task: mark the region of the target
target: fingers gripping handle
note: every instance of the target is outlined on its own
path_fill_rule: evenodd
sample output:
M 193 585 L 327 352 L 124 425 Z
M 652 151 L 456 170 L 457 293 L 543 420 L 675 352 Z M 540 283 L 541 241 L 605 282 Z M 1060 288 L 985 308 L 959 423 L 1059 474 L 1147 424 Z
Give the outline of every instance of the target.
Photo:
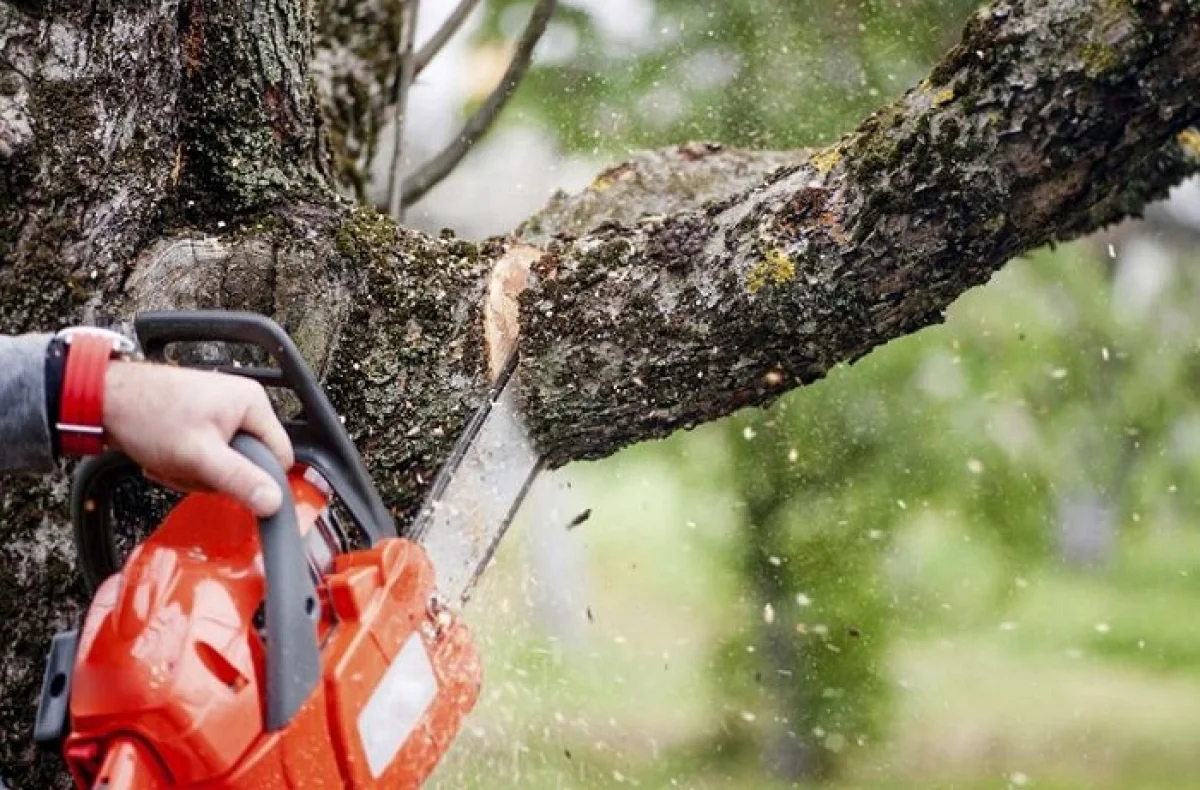
M 259 533 L 265 573 L 265 603 L 267 660 L 266 726 L 270 732 L 284 728 L 310 695 L 320 679 L 321 669 L 315 622 L 319 615 L 319 601 L 309 573 L 286 474 L 275 457 L 264 444 L 247 434 L 238 434 L 232 441 L 233 448 L 272 477 L 283 493 L 282 505 L 274 516 L 259 520 Z
M 374 543 L 383 538 L 396 536 L 397 530 L 393 519 L 372 481 L 365 465 L 335 410 L 293 341 L 279 325 L 264 316 L 248 312 L 216 310 L 194 311 L 155 311 L 139 313 L 134 322 L 141 347 L 149 359 L 163 359 L 168 345 L 183 342 L 227 342 L 254 345 L 279 363 L 279 370 L 267 368 L 217 368 L 223 372 L 250 378 L 266 386 L 283 386 L 292 390 L 303 406 L 303 419 L 285 426 L 291 434 L 298 459 L 317 467 L 321 474 L 334 483 L 343 502 Z

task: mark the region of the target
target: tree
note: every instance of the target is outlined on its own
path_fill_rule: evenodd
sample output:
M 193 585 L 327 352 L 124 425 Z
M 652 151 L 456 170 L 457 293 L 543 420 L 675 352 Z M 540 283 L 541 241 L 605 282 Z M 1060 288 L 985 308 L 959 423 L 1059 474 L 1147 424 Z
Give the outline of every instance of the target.
M 943 308 L 1019 254 L 1135 215 L 1200 165 L 1200 61 L 1200 7 L 1192 0 L 1069 0 L 1053 5 L 1001 0 L 973 14 L 959 41 L 926 78 L 833 144 L 820 150 L 764 152 L 697 142 L 647 152 L 602 173 L 585 192 L 557 200 L 508 236 L 477 243 L 416 233 L 339 194 L 337 185 L 351 183 L 360 154 L 377 146 L 380 121 L 414 69 L 410 4 L 215 0 L 114 9 L 8 0 L 0 13 L 0 331 L 17 332 L 151 308 L 217 306 L 260 311 L 283 323 L 316 368 L 400 519 L 410 515 L 469 414 L 482 399 L 494 361 L 519 325 L 524 397 L 534 434 L 551 465 L 593 457 L 772 400 L 891 340 L 939 321 Z M 65 530 L 65 482 L 4 481 L 0 515 L 6 526 L 0 599 L 4 696 L 0 704 L 0 761 L 18 786 L 52 786 L 56 767 L 34 757 L 28 730 L 47 641 L 82 605 Z M 513 308 L 516 322 L 489 324 L 488 295 Z

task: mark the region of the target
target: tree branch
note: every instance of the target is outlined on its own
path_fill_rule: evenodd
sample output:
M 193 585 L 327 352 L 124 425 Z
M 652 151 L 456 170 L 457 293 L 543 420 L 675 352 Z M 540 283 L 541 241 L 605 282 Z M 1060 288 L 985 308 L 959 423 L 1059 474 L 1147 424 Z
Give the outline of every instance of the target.
M 462 0 L 431 38 L 421 47 L 416 56 L 414 65 L 415 73 L 419 75 L 432 61 L 465 22 L 471 13 L 478 5 L 480 0 Z
M 399 221 L 403 221 L 404 203 L 402 197 L 403 182 L 401 178 L 403 143 L 409 91 L 414 80 L 414 50 L 415 34 L 418 18 L 419 0 L 407 0 L 402 16 L 401 49 L 402 53 L 399 72 L 397 76 L 396 100 L 394 120 L 392 160 L 388 180 L 388 212 Z
M 539 0 L 524 31 L 511 61 L 501 81 L 450 144 L 406 180 L 404 185 L 405 205 L 411 205 L 422 198 L 431 189 L 448 176 L 476 142 L 487 132 L 515 91 L 529 67 L 535 47 L 544 33 L 557 6 L 557 0 Z
M 543 448 L 554 463 L 609 454 L 619 447 L 770 401 L 883 344 L 941 320 L 945 308 L 963 292 L 985 281 L 1010 258 L 1053 241 L 1074 238 L 1139 211 L 1199 165 L 1188 128 L 1200 120 L 1200 61 L 1186 54 L 1200 46 L 1200 9 L 1185 3 L 1110 4 L 1098 1 L 1062 4 L 998 3 L 974 15 L 960 43 L 928 78 L 840 141 L 733 197 L 551 241 L 522 300 L 526 394 Z
M 637 152 L 624 162 L 607 168 L 596 176 L 586 189 L 572 196 L 560 191 L 553 196 L 547 206 L 522 223 L 514 233 L 525 242 L 545 246 L 558 236 L 579 237 L 603 225 L 634 225 L 644 216 L 662 216 L 696 208 L 706 203 L 728 199 L 763 183 L 771 173 L 786 166 L 795 166 L 807 161 L 814 152 L 810 149 L 777 152 L 736 149 L 710 142 L 690 142 L 664 149 Z

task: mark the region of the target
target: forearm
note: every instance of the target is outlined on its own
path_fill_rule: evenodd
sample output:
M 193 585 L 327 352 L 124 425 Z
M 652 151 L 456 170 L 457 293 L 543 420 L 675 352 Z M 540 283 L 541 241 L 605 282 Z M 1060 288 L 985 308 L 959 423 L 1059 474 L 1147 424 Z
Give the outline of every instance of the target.
M 50 429 L 47 413 L 45 387 L 45 362 L 47 346 L 52 336 L 48 334 L 32 334 L 17 336 L 0 336 L 0 472 L 24 471 L 29 472 L 48 472 L 54 468 Z

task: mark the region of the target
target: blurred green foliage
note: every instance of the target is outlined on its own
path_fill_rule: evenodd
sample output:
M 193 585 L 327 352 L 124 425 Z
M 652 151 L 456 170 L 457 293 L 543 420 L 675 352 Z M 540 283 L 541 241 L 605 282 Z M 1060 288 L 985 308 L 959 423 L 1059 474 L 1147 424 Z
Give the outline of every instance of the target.
M 1105 662 L 1077 670 L 1121 686 L 1102 672 L 1141 671 L 1195 675 L 1200 663 L 1200 628 L 1185 615 L 1200 599 L 1200 541 L 1187 526 L 1200 516 L 1200 296 L 1200 256 L 1165 245 L 1150 253 L 1163 280 L 1152 288 L 1098 238 L 1022 258 L 951 308 L 946 324 L 891 344 L 774 404 L 623 455 L 616 468 L 635 468 L 639 458 L 662 464 L 683 490 L 720 492 L 730 500 L 730 529 L 691 570 L 722 574 L 723 583 L 706 590 L 710 718 L 689 761 L 713 777 L 732 777 L 745 765 L 783 780 L 828 778 L 894 754 L 915 737 L 900 714 L 913 706 L 897 688 L 897 665 L 928 667 L 981 716 L 1005 709 L 1004 689 L 973 699 L 981 681 L 963 680 L 959 660 L 926 647 L 917 665 L 905 664 L 911 644 L 945 645 L 949 634 L 969 634 L 962 656 L 1054 655 Z M 639 31 L 617 33 L 584 3 L 565 2 L 548 60 L 535 68 L 517 96 L 514 116 L 537 119 L 570 150 L 616 157 L 626 150 L 703 138 L 762 149 L 824 144 L 919 78 L 952 42 L 974 3 L 927 0 L 904 2 L 646 0 L 653 13 Z M 515 35 L 532 3 L 490 2 L 483 39 Z M 1044 710 L 1022 724 L 1047 743 L 1062 725 Z M 1114 729 L 1139 759 L 1170 763 L 1156 749 Z M 1054 664 L 1048 671 L 1068 679 L 1073 671 Z M 882 766 L 881 776 L 902 770 L 898 762 Z M 1016 771 L 1007 787 L 1026 783 Z M 622 539 L 641 541 L 636 528 Z
M 612 3 L 618 14 L 634 17 L 627 25 L 611 20 L 602 3 L 564 1 L 539 60 L 514 99 L 514 115 L 539 118 L 569 149 L 606 155 L 699 139 L 758 148 L 789 148 L 829 143 L 884 102 L 924 77 L 933 61 L 953 44 L 968 14 L 979 4 L 968 0 L 857 0 L 845 3 L 826 0 L 702 0 L 652 0 Z M 501 0 L 488 3 L 489 14 L 481 35 L 486 41 L 513 37 L 532 9 L 530 0 Z

